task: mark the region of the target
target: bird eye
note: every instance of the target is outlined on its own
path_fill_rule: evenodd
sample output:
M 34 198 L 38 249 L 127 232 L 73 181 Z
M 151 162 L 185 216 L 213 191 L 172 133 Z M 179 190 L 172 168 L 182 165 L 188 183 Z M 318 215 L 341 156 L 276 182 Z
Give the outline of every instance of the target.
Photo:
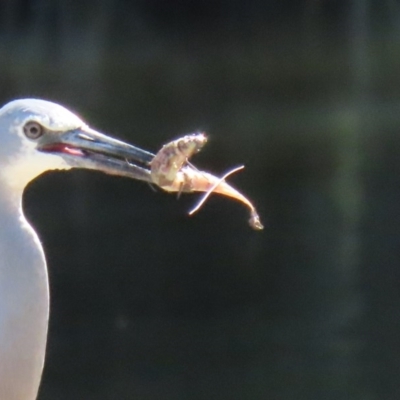
M 30 139 L 38 139 L 44 132 L 44 128 L 38 123 L 34 121 L 30 121 L 25 124 L 23 128 L 24 134 Z

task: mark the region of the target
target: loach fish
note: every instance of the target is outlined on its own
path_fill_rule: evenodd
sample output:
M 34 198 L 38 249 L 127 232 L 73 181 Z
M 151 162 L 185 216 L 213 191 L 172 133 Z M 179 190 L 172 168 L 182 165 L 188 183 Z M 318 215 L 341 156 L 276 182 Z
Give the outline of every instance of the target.
M 164 145 L 157 153 L 150 164 L 152 182 L 168 192 L 184 192 L 188 193 L 195 192 L 205 192 L 205 194 L 198 204 L 189 214 L 190 215 L 198 211 L 210 194 L 214 192 L 237 200 L 245 204 L 250 210 L 250 216 L 249 223 L 252 228 L 258 230 L 264 229 L 256 209 L 248 199 L 225 181 L 228 176 L 244 168 L 243 166 L 233 169 L 220 178 L 204 171 L 199 170 L 189 162 L 189 158 L 200 150 L 207 143 L 207 138 L 204 133 L 198 133 L 185 136 Z

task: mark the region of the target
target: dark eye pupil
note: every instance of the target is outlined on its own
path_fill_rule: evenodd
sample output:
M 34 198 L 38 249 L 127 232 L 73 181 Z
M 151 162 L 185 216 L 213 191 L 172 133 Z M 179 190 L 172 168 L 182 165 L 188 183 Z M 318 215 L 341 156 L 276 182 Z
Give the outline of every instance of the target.
M 40 137 L 41 136 L 43 132 L 43 128 L 38 123 L 34 122 L 28 122 L 24 127 L 24 132 L 27 137 L 32 139 L 36 139 Z

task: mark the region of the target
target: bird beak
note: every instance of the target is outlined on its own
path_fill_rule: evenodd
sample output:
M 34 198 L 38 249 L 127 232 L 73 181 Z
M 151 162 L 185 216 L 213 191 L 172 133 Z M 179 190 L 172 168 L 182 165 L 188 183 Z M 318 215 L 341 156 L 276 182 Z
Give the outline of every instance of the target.
M 62 156 L 68 164 L 73 167 L 93 169 L 99 170 L 109 174 L 116 175 L 125 176 L 145 181 L 151 182 L 149 166 L 154 154 L 151 153 L 129 144 L 112 138 L 96 131 L 88 127 L 84 127 L 75 130 L 69 131 L 57 136 L 56 142 L 53 135 L 51 142 L 47 141 L 38 146 L 39 151 L 45 152 Z

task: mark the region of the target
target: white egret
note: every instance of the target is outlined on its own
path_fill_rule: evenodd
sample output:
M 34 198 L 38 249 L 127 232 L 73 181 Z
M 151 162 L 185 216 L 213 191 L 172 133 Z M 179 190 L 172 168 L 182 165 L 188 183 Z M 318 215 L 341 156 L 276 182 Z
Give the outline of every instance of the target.
M 32 99 L 24 99 L 10 102 L 0 109 L 0 400 L 32 400 L 36 399 L 44 361 L 49 313 L 49 296 L 47 270 L 43 250 L 35 232 L 24 218 L 21 205 L 23 190 L 27 183 L 43 172 L 50 169 L 67 169 L 74 167 L 96 169 L 111 174 L 127 176 L 150 182 L 150 172 L 147 168 L 154 155 L 145 151 L 97 132 L 87 126 L 81 119 L 65 108 L 57 104 L 42 100 Z M 143 166 L 135 165 L 135 161 Z

